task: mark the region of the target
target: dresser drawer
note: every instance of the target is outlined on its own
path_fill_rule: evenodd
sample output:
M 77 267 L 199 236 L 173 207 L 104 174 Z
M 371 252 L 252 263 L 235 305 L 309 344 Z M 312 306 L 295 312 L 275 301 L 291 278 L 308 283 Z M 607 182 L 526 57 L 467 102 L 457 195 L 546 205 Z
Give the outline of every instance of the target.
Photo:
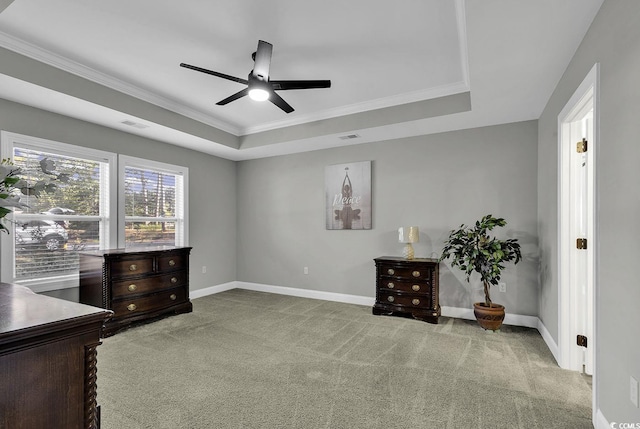
M 109 336 L 134 325 L 151 322 L 162 317 L 191 312 L 192 305 L 189 299 L 189 255 L 192 247 L 150 246 L 145 248 L 119 249 L 109 249 L 80 252 L 80 287 L 79 298 L 80 302 L 109 309 L 114 311 L 114 317 L 105 323 L 102 335 Z
M 398 257 L 388 256 L 375 258 L 376 270 L 376 300 L 372 309 L 373 315 L 393 315 L 411 317 L 431 323 L 437 323 L 440 315 L 439 295 L 439 260 L 430 258 L 418 258 L 410 260 Z
M 187 301 L 186 288 L 182 287 L 173 289 L 150 295 L 130 298 L 113 302 L 114 319 L 125 317 L 129 317 L 167 307 Z
M 186 268 L 188 264 L 188 257 L 183 254 L 172 254 L 172 255 L 157 257 L 158 265 L 157 270 L 160 272 L 172 271 Z
M 431 294 L 431 280 L 422 280 L 410 281 L 392 278 L 380 278 L 379 281 L 378 287 L 395 291 L 405 292 L 417 294 Z
M 112 261 L 111 264 L 111 278 L 142 275 L 153 273 L 153 257 L 143 257 L 145 258 L 133 259 L 128 259 Z
M 160 291 L 172 288 L 186 284 L 187 280 L 187 271 L 179 271 L 168 274 L 157 276 L 118 281 L 112 282 L 112 288 L 111 292 L 114 299 Z
M 430 308 L 431 306 L 431 301 L 430 297 L 425 295 L 409 294 L 396 293 L 394 292 L 384 290 L 380 290 L 379 299 L 381 305 L 391 305 L 407 308 L 403 311 L 409 311 L 413 308 L 417 309 Z
M 431 279 L 433 268 L 427 267 L 412 267 L 396 266 L 388 264 L 381 264 L 379 267 L 379 275 L 382 277 L 391 277 L 399 279 L 406 279 L 408 280 L 413 279 L 423 281 Z

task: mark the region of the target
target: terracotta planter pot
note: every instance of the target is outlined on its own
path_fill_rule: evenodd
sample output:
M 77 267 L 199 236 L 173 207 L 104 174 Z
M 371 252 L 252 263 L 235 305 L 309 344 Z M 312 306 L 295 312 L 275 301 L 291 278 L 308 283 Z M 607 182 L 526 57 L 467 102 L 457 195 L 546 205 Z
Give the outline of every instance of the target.
M 485 302 L 474 303 L 474 314 L 480 326 L 484 329 L 494 331 L 500 329 L 505 316 L 505 307 L 499 304 L 492 304 L 492 307 L 488 307 Z

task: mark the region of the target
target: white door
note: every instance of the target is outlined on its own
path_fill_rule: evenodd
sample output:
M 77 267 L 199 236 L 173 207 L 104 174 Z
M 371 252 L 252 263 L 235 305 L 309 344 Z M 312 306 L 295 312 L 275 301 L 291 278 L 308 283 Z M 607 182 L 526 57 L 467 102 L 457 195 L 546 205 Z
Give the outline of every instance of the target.
M 559 242 L 559 336 L 558 341 L 559 361 L 560 367 L 593 374 L 595 358 L 595 315 L 594 308 L 596 236 L 595 230 L 595 157 L 597 144 L 596 119 L 597 74 L 598 68 L 596 64 L 558 117 L 559 133 Z M 579 335 L 587 338 L 587 348 L 579 346 L 577 339 Z
M 593 339 L 593 331 L 592 327 L 593 313 L 592 309 L 593 301 L 593 281 L 591 268 L 592 261 L 593 247 L 595 243 L 591 228 L 593 220 L 592 212 L 593 208 L 592 187 L 592 159 L 593 147 L 593 108 L 591 103 L 587 103 L 574 122 L 570 123 L 570 141 L 576 146 L 571 148 L 571 155 L 569 165 L 570 184 L 569 207 L 569 224 L 570 236 L 575 239 L 566 244 L 571 247 L 569 253 L 570 276 L 566 287 L 570 287 L 571 305 L 573 316 L 573 326 L 570 338 L 576 338 L 571 367 L 592 374 L 593 368 L 593 347 L 589 347 L 589 339 Z M 577 337 L 580 335 L 587 338 L 587 348 L 577 345 Z

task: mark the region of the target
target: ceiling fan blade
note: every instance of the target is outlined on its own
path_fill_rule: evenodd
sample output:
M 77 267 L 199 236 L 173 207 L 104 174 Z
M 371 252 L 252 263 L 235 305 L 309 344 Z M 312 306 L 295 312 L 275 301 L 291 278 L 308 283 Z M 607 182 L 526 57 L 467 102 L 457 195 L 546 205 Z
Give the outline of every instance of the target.
M 292 90 L 301 89 L 324 88 L 331 88 L 331 80 L 271 80 L 270 83 L 274 90 Z
M 269 77 L 270 64 L 272 55 L 272 51 L 273 47 L 270 43 L 260 40 L 259 40 L 256 53 L 255 54 L 255 62 L 254 67 L 252 72 L 253 76 L 257 78 L 262 81 L 268 81 Z
M 270 91 L 270 95 L 269 100 L 274 104 L 280 108 L 286 113 L 290 113 L 294 111 L 293 107 L 288 104 L 285 100 L 273 91 Z
M 244 96 L 248 94 L 249 89 L 248 87 L 216 103 L 218 105 L 225 105 Z
M 186 68 L 212 75 L 218 77 L 236 82 L 243 84 L 248 85 L 248 81 L 247 80 L 217 72 L 202 68 L 184 63 L 181 63 L 180 66 Z

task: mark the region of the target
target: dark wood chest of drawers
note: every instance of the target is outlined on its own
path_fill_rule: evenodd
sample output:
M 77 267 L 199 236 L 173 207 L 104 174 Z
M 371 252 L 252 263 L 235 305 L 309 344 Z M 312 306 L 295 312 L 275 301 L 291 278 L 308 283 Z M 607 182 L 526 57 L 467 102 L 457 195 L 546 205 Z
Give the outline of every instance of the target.
M 80 302 L 112 310 L 115 316 L 105 325 L 104 335 L 109 336 L 134 324 L 147 322 L 167 315 L 192 312 L 192 305 L 189 299 L 189 261 L 190 247 L 160 247 L 141 250 L 115 249 L 80 253 Z
M 45 428 L 50 429 L 97 429 L 100 425 L 100 414 L 97 402 L 97 348 L 100 344 L 100 333 L 104 323 L 111 315 L 110 311 L 33 293 L 29 288 L 17 285 L 0 283 L 0 428 L 13 429 Z
M 432 323 L 437 323 L 440 315 L 440 309 L 438 293 L 439 267 L 437 259 L 418 259 L 408 260 L 403 258 L 386 256 L 374 259 L 376 266 L 376 300 L 372 312 L 376 315 L 395 315 L 406 316 Z

